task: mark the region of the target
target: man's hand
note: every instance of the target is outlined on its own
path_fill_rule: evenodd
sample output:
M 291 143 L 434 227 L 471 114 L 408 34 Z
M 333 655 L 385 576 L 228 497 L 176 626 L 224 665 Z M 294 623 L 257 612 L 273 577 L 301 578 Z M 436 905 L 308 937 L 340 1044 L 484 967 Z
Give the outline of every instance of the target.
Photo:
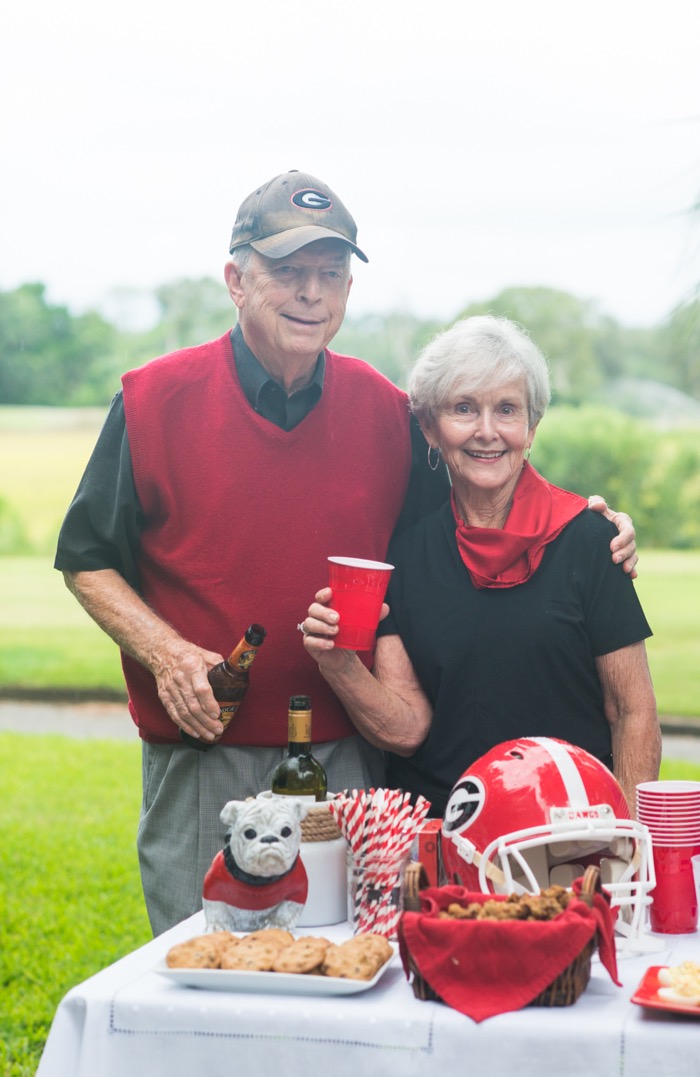
M 207 676 L 209 669 L 223 660 L 222 656 L 198 647 L 178 637 L 153 656 L 149 664 L 156 680 L 159 697 L 173 723 L 192 736 L 210 742 L 216 740 L 223 732 L 223 726 L 219 719 L 220 708 L 215 699 Z
M 610 546 L 614 563 L 621 564 L 624 572 L 630 575 L 632 579 L 637 577 L 636 565 L 639 559 L 636 551 L 635 530 L 630 516 L 623 512 L 619 512 L 609 509 L 604 498 L 599 495 L 591 495 L 588 500 L 589 509 L 600 512 L 617 527 L 619 533 L 611 542 Z

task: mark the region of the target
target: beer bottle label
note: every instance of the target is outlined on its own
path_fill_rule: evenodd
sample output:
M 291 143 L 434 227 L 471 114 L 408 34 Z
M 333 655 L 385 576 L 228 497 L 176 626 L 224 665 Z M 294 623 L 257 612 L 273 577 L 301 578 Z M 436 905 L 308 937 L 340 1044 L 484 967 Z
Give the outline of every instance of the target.
M 237 701 L 227 702 L 220 702 L 220 720 L 224 726 L 226 728 L 237 712 L 241 704 L 242 700 Z

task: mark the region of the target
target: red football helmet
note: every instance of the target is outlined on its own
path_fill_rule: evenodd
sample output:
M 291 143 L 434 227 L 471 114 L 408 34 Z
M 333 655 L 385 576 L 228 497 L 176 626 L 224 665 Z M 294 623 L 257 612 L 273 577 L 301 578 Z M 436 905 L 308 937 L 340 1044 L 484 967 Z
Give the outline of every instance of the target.
M 538 736 L 504 742 L 492 749 L 468 768 L 453 788 L 446 808 L 441 835 L 444 868 L 450 882 L 457 882 L 471 890 L 486 893 L 538 892 L 555 883 L 569 887 L 591 862 L 600 866 L 601 882 L 611 898 L 611 906 L 619 906 L 617 930 L 626 936 L 639 937 L 655 881 L 649 829 L 631 819 L 622 789 L 607 767 L 586 751 L 560 740 Z

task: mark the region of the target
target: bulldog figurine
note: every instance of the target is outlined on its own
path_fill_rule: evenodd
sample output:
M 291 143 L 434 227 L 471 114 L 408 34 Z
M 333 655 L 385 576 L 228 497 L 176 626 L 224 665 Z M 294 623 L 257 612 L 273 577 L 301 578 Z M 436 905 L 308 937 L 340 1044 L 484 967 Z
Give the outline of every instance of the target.
M 299 855 L 302 834 L 301 823 L 307 812 L 306 805 L 291 797 L 270 799 L 263 798 L 227 802 L 219 816 L 227 828 L 224 847 L 215 857 L 205 877 L 203 887 L 203 905 L 208 931 L 252 931 L 272 926 L 290 929 L 296 924 L 303 910 L 308 890 L 307 874 Z

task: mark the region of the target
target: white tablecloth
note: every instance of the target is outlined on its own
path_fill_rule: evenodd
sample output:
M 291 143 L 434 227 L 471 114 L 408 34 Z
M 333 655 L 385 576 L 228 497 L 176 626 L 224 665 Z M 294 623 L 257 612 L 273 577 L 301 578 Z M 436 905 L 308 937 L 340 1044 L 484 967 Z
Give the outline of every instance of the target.
M 194 1074 L 293 1077 L 326 1072 L 333 1077 L 408 1077 L 448 1072 L 448 1066 L 472 1077 L 540 1077 L 561 1072 L 573 1077 L 697 1077 L 700 1072 L 700 1018 L 650 1010 L 629 1002 L 649 965 L 679 964 L 682 960 L 700 961 L 700 936 L 654 936 L 661 950 L 618 960 L 622 988 L 616 987 L 595 958 L 589 987 L 573 1006 L 549 1009 L 532 1007 L 477 1023 L 441 1004 L 416 1000 L 398 959 L 372 990 L 359 994 L 337 998 L 205 991 L 174 984 L 152 970 L 173 943 L 200 933 L 205 926 L 201 912 L 71 990 L 58 1007 L 36 1077 L 190 1077 Z M 350 933 L 344 926 L 306 931 L 339 940 Z

